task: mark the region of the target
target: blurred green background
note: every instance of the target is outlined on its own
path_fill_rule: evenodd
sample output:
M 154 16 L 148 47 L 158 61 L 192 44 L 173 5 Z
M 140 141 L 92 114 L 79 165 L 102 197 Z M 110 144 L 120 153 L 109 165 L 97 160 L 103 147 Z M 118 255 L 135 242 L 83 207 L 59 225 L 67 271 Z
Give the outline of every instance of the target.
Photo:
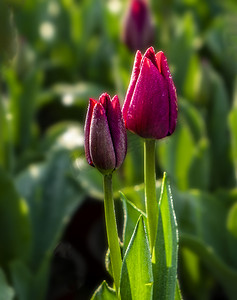
M 36 300 L 89 299 L 95 289 L 103 279 L 110 280 L 103 263 L 107 247 L 103 211 L 102 176 L 87 164 L 84 154 L 84 143 L 83 128 L 89 98 L 97 98 L 106 90 L 111 96 L 118 94 L 122 105 L 130 78 L 134 55 L 121 40 L 124 16 L 128 8 L 129 0 L 1 0 L 0 5 L 0 300 Z M 154 49 L 165 51 L 178 93 L 179 113 L 177 129 L 173 135 L 157 142 L 157 177 L 161 178 L 163 171 L 167 171 L 170 178 L 178 224 L 180 241 L 178 274 L 184 299 L 236 299 L 237 291 L 237 66 L 237 5 L 235 0 L 150 0 L 149 5 L 154 26 Z M 114 187 L 120 230 L 123 222 L 121 205 L 118 195 L 120 189 L 140 208 L 144 210 L 143 181 L 143 155 L 142 140 L 128 132 L 128 153 L 123 166 L 114 176 Z

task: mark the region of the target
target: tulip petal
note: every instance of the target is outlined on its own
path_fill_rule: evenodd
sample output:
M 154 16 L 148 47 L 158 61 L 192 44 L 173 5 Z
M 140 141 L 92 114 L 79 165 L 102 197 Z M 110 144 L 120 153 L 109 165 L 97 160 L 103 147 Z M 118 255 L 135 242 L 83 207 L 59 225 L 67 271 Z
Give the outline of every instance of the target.
M 106 93 L 104 93 L 100 96 L 99 101 L 103 106 L 105 110 L 106 113 L 107 111 L 108 106 L 111 101 L 110 95 Z
M 123 116 L 126 124 L 127 113 L 129 108 L 129 107 L 133 94 L 134 90 L 139 74 L 140 70 L 140 66 L 142 58 L 142 55 L 140 51 L 137 51 L 136 53 L 133 69 L 129 86 L 127 92 L 122 110 Z
M 169 110 L 168 91 L 167 82 L 164 78 L 160 73 L 157 67 L 156 68 L 149 58 L 145 58 L 141 67 L 141 69 L 133 95 L 132 100 L 127 113 L 127 118 L 126 127 L 133 132 L 138 134 L 143 137 L 147 138 L 151 138 L 158 139 L 165 137 L 168 133 L 169 127 Z
M 161 51 L 156 54 L 156 58 L 158 66 L 160 72 L 168 82 L 169 102 L 169 109 L 170 113 L 169 120 L 169 135 L 172 134 L 175 129 L 177 120 L 177 113 L 178 109 L 177 102 L 177 97 L 176 90 L 169 68 L 168 64 L 167 59 L 162 51 Z
M 101 103 L 97 103 L 94 108 L 91 122 L 89 142 L 90 148 L 90 154 L 94 165 L 101 171 L 111 172 L 116 166 L 116 159 L 112 140 L 108 123 L 105 111 Z
M 97 102 L 96 100 L 92 99 L 90 99 L 89 104 L 87 111 L 86 119 L 85 124 L 84 130 L 85 134 L 85 155 L 88 162 L 91 166 L 94 166 L 90 153 L 89 146 L 90 127 L 91 125 L 92 116 L 94 108 Z
M 147 49 L 143 57 L 142 64 L 145 58 L 148 58 L 154 65 L 154 66 L 158 68 L 158 65 L 157 64 L 155 52 L 153 47 L 151 47 Z
M 108 103 L 107 112 L 107 117 L 111 134 L 112 139 L 116 158 L 116 168 L 119 168 L 123 162 L 126 155 L 127 145 L 127 138 L 126 131 L 124 123 L 122 116 L 119 100 L 117 95 Z

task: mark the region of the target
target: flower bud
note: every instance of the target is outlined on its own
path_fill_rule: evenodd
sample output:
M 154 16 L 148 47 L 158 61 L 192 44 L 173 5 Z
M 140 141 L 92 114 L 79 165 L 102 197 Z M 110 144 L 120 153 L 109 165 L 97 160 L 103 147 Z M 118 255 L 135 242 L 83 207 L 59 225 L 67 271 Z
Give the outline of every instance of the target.
M 91 98 L 88 107 L 85 125 L 85 152 L 86 158 L 89 164 L 99 169 L 100 173 L 107 174 L 120 167 L 123 162 L 126 155 L 127 147 L 127 137 L 118 97 L 116 96 L 111 100 L 110 96 L 106 93 L 105 93 L 100 96 L 99 101 L 92 99 Z
M 130 82 L 122 110 L 126 128 L 144 138 L 156 139 L 160 139 L 172 134 L 175 129 L 177 120 L 177 99 L 176 90 L 171 76 L 166 57 L 162 51 L 155 54 L 154 50 L 151 46 L 142 57 L 141 51 L 137 51 Z
M 145 0 L 131 0 L 127 13 L 124 20 L 122 36 L 123 41 L 131 51 L 135 51 L 139 49 L 143 50 L 153 43 L 154 35 L 154 27 L 152 23 L 151 16 L 148 5 Z

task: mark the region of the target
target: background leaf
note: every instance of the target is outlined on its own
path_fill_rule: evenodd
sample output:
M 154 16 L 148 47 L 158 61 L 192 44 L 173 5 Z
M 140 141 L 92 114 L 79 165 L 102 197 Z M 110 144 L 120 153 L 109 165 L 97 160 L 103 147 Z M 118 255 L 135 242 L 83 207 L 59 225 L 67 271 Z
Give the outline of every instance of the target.
M 30 221 L 29 208 L 27 204 L 24 199 L 20 198 L 14 186 L 13 182 L 11 178 L 7 173 L 0 169 L 0 264 L 2 268 L 6 269 L 11 261 L 17 258 L 19 258 L 24 261 L 28 261 L 31 253 L 32 245 L 32 233 L 30 225 Z
M 15 292 L 14 294 L 14 290 L 8 283 L 6 277 L 2 269 L 0 269 L 0 292 L 1 290 L 0 296 L 0 300 L 11 300 L 14 298 Z

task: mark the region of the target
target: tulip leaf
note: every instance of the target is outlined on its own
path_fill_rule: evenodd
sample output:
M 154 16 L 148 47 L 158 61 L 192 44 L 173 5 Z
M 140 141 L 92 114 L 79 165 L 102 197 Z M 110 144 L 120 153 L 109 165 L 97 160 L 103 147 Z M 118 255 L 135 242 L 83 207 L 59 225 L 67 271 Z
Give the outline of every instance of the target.
M 8 68 L 4 71 L 4 75 L 6 80 L 9 91 L 10 97 L 9 113 L 11 114 L 13 126 L 13 134 L 14 140 L 19 146 L 20 150 L 27 149 L 31 145 L 35 133 L 33 125 L 34 123 L 35 107 L 37 98 L 37 94 L 40 88 L 41 84 L 42 76 L 42 72 L 36 68 L 32 68 L 28 73 L 27 71 L 27 76 L 23 76 L 19 79 L 19 74 L 13 69 Z
M 126 186 L 121 189 L 122 193 L 127 196 L 126 197 L 136 208 L 140 210 L 145 214 L 146 209 L 145 208 L 145 204 L 144 187 L 144 183 L 141 184 L 133 186 Z M 158 195 L 160 194 L 161 184 L 161 180 L 157 180 L 156 183 L 156 194 Z
M 237 281 L 237 259 L 236 254 L 237 240 L 232 231 L 228 230 L 228 221 L 232 220 L 233 220 L 227 205 L 228 201 L 232 201 L 236 202 L 237 198 L 236 190 L 226 195 L 222 192 L 217 193 L 218 197 L 201 191 L 196 190 L 194 191 L 175 193 L 175 209 L 180 230 L 180 243 L 197 255 L 199 259 L 203 262 L 212 274 L 221 285 L 230 299 L 233 299 L 233 295 L 236 295 L 237 291 L 236 284 L 233 283 Z M 234 222 L 230 224 L 234 227 Z M 190 264 L 190 260 L 186 263 Z
M 7 279 L 2 269 L 0 269 L 0 300 L 13 300 L 15 294 L 13 288 L 8 284 Z
M 200 114 L 196 108 L 190 103 L 186 100 L 182 99 L 180 100 L 179 109 L 182 115 L 182 117 L 187 123 L 189 128 L 190 128 L 192 135 L 194 141 L 197 142 L 206 135 L 205 123 L 204 122 Z
M 143 168 L 142 164 L 138 164 L 137 162 L 143 160 L 143 142 L 141 138 L 139 136 L 135 135 L 128 131 L 127 137 L 128 139 L 128 147 L 127 152 L 126 159 L 123 164 L 123 167 L 125 171 L 123 176 L 125 177 L 125 181 L 128 186 L 133 186 L 133 185 L 138 183 L 143 182 Z
M 237 202 L 235 202 L 230 209 L 228 214 L 227 221 L 227 227 L 230 232 L 237 238 Z
M 180 19 L 177 24 L 177 26 L 173 29 L 178 30 L 175 38 L 172 38 L 170 42 L 168 51 L 170 56 L 168 57 L 170 62 L 175 63 L 174 81 L 176 85 L 178 93 L 184 86 L 186 79 L 188 75 L 188 70 L 194 51 L 195 26 L 194 18 L 192 14 L 184 14 L 182 21 Z
M 49 151 L 53 151 L 62 149 L 75 150 L 79 150 L 84 149 L 84 132 L 82 127 L 79 123 L 73 122 L 60 122 L 55 125 L 51 126 L 47 131 L 44 138 L 42 145 L 43 150 L 47 152 Z M 75 159 L 77 158 L 76 156 Z
M 229 125 L 231 133 L 231 139 L 232 155 L 235 165 L 236 169 L 237 167 L 237 107 L 236 107 L 235 107 L 230 111 L 229 118 Z M 236 101 L 236 106 L 237 106 L 237 99 Z M 237 83 L 236 84 L 237 86 Z
M 200 60 L 198 55 L 197 54 L 193 54 L 190 58 L 189 66 L 188 67 L 186 79 L 183 86 L 184 87 L 184 91 L 185 97 L 193 101 L 195 101 L 198 93 L 198 88 L 200 84 Z M 200 99 L 197 100 L 200 102 Z
M 180 289 L 180 288 L 178 280 L 176 280 L 175 296 L 175 300 L 182 300 L 182 295 Z
M 41 300 L 45 299 L 46 295 L 49 276 L 49 256 L 41 265 L 39 269 L 35 270 L 30 270 L 26 264 L 19 260 L 15 260 L 11 262 L 10 267 L 11 275 L 17 296 L 17 299 L 22 300 L 29 300 L 33 299 L 37 300 Z
M 107 281 L 103 281 L 102 283 L 95 292 L 92 297 L 91 300 L 116 300 L 117 298 L 115 290 L 114 290 L 108 286 L 109 285 L 105 282 Z
M 9 131 L 10 126 L 8 124 L 10 120 L 7 119 L 7 116 L 8 112 L 5 104 L 3 99 L 2 99 L 0 94 L 0 129 L 1 127 L 0 134 L 0 166 L 4 168 L 5 169 L 11 169 L 11 163 L 12 148 L 9 146 L 11 145 L 10 140 L 11 139 Z
M 17 47 L 16 46 L 16 31 L 13 24 L 13 17 L 10 9 L 6 0 L 4 0 L 0 2 L 0 60 L 1 66 L 4 61 L 8 61 L 12 59 L 16 52 Z
M 22 261 L 18 260 L 15 260 L 11 262 L 10 266 L 11 276 L 18 299 L 21 300 L 30 300 L 30 290 L 33 286 L 33 281 L 36 276 L 32 274 L 31 273 L 29 269 Z M 45 289 L 41 288 L 41 292 Z
M 123 200 L 124 216 L 124 221 L 123 240 L 123 253 L 125 253 L 128 245 L 130 241 L 136 225 L 140 215 L 143 215 L 145 218 L 145 214 L 132 203 L 127 199 L 125 195 L 122 192 L 120 193 L 121 197 L 122 202 Z
M 142 215 L 138 221 L 131 239 L 125 254 L 122 265 L 121 277 L 120 288 L 121 299 L 132 300 L 147 300 L 152 299 L 152 290 L 153 280 L 152 269 L 152 265 L 149 246 L 148 239 Z
M 20 198 L 15 188 L 12 180 L 10 176 L 1 169 L 0 170 L 0 265 L 5 268 L 6 268 L 9 262 L 14 259 L 19 258 L 26 261 L 29 257 L 31 249 L 31 233 L 30 222 L 29 209 L 24 199 Z
M 201 239 L 194 236 L 190 234 L 180 234 L 180 240 L 181 244 L 189 248 L 201 258 L 208 268 L 213 274 L 217 280 L 221 283 L 230 299 L 235 300 L 236 298 L 237 289 L 236 285 L 237 279 L 237 270 L 229 266 L 215 253 L 213 248 L 204 243 Z
M 172 178 L 177 186 L 181 190 L 185 190 L 189 188 L 194 188 L 207 189 L 209 186 L 209 174 L 210 170 L 209 155 L 209 144 L 206 135 L 204 123 L 200 114 L 192 105 L 183 100 L 181 101 L 179 119 L 175 133 L 170 137 L 168 142 L 161 141 L 159 144 L 158 151 L 159 158 L 158 159 L 161 163 L 162 169 L 167 171 L 167 172 Z M 176 152 L 172 150 L 176 148 Z
M 173 202 L 170 187 L 167 178 L 166 173 L 164 173 L 159 203 L 158 224 L 157 234 L 156 238 L 155 249 L 153 253 L 153 272 L 154 280 L 153 299 L 174 299 L 175 295 L 176 283 L 177 263 L 178 241 L 178 235 L 176 219 L 173 207 Z
M 212 75 L 212 83 L 213 87 L 211 96 L 211 100 L 208 107 L 207 122 L 207 128 L 210 141 L 210 148 L 212 155 L 210 156 L 211 170 L 210 179 L 211 177 L 211 184 L 212 188 L 227 187 L 231 187 L 235 185 L 234 178 L 234 172 L 232 162 L 231 162 L 229 153 L 230 151 L 230 137 L 228 131 L 228 125 L 227 120 L 230 107 L 229 106 L 228 92 L 226 88 L 225 84 L 222 78 L 213 70 Z
M 84 198 L 84 194 L 82 191 L 81 187 L 75 184 L 73 176 L 73 168 L 69 153 L 69 152 L 61 150 L 52 154 L 44 163 L 32 165 L 18 176 L 16 183 L 19 193 L 24 196 L 29 206 L 30 215 L 32 223 L 33 233 L 34 238 L 33 242 L 32 263 L 36 269 L 40 266 L 53 250 L 61 234 L 72 214 Z

